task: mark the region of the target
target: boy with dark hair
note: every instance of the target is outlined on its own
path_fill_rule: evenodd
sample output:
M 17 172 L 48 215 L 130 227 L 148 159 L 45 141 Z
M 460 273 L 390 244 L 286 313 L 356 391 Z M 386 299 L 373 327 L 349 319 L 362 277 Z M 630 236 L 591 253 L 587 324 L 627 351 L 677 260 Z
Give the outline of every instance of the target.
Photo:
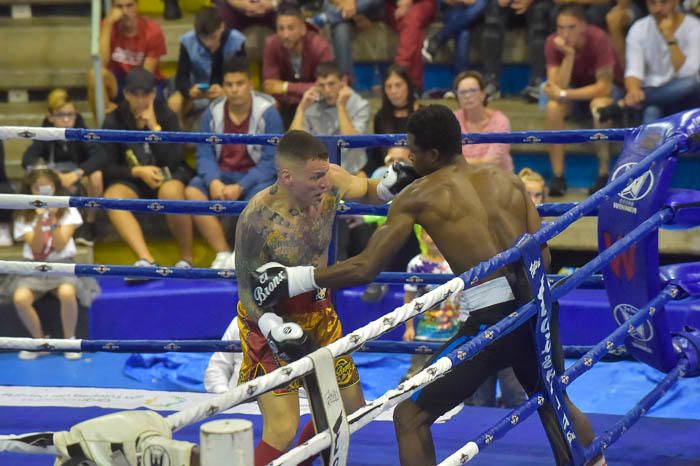
M 367 129 L 370 113 L 369 103 L 358 94 L 348 85 L 347 78 L 341 74 L 338 64 L 332 61 L 319 64 L 316 70 L 316 84 L 304 93 L 295 113 L 290 129 L 304 130 L 316 135 L 355 135 L 364 133 Z M 367 160 L 365 149 L 342 149 L 341 154 L 341 164 L 345 169 L 354 174 L 362 170 Z
M 202 144 L 197 146 L 197 174 L 191 181 L 185 192 L 187 200 L 248 200 L 261 190 L 275 182 L 274 146 L 231 144 L 218 145 Z M 200 130 L 204 132 L 249 134 L 278 134 L 284 131 L 280 115 L 276 109 L 272 96 L 254 91 L 246 59 L 235 55 L 223 63 L 223 96 L 213 101 L 205 111 L 201 119 Z M 197 229 L 217 254 L 211 268 L 231 267 L 231 250 L 220 221 L 216 217 L 198 216 L 194 220 Z
M 175 78 L 175 86 L 176 90 L 168 99 L 168 105 L 179 117 L 182 124 L 185 115 L 192 111 L 201 112 L 213 100 L 223 95 L 222 83 L 223 79 L 223 72 L 222 67 L 224 62 L 234 56 L 245 57 L 245 36 L 237 30 L 226 28 L 216 9 L 211 7 L 201 9 L 196 15 L 193 29 L 184 34 L 181 38 L 177 70 Z

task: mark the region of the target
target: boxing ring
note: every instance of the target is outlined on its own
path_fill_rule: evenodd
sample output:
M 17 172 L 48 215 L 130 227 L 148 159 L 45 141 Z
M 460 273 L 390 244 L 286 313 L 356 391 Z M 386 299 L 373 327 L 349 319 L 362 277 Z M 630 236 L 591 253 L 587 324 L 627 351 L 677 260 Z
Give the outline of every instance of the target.
M 607 186 L 579 204 L 547 204 L 537 207 L 541 215 L 558 217 L 534 234 L 523 236 L 515 245 L 456 277 L 382 272 L 375 282 L 438 284 L 433 290 L 354 331 L 323 349 L 335 357 L 360 349 L 384 351 L 401 350 L 373 340 L 510 263 L 523 261 L 534 299 L 512 314 L 350 415 L 342 415 L 340 434 L 327 429 L 270 464 L 293 465 L 330 447 L 338 452 L 339 464 L 344 464 L 353 435 L 381 414 L 522 324 L 536 317 L 541 376 L 546 380 L 546 390 L 534 395 L 468 442 L 443 459 L 440 464 L 453 465 L 468 463 L 547 402 L 553 406 L 576 466 L 608 449 L 643 416 L 679 378 L 699 376 L 700 332 L 694 329 L 671 333 L 663 311 L 665 303 L 700 294 L 697 263 L 679 264 L 660 273 L 657 228 L 692 228 L 700 225 L 700 192 L 670 189 L 670 179 L 679 156 L 700 151 L 700 109 L 678 114 L 635 129 L 467 134 L 462 143 L 565 143 L 595 141 L 625 141 Z M 636 359 L 666 374 L 662 381 L 620 419 L 597 436 L 587 449 L 581 445 L 562 399 L 564 390 L 608 353 L 622 345 Z M 618 327 L 561 374 L 554 373 L 549 327 L 553 302 L 589 280 L 600 270 Z M 0 127 L 0 139 L 17 138 L 106 142 L 277 144 L 278 136 L 195 133 L 145 132 L 46 128 Z M 74 207 L 129 210 L 136 212 L 203 215 L 237 215 L 246 204 L 241 202 L 208 202 L 106 199 L 51 196 L 1 195 L 1 208 Z M 141 277 L 235 280 L 235 270 L 226 270 L 0 261 L 0 272 L 10 274 Z M 164 419 L 173 432 L 257 397 L 267 391 L 314 372 L 312 357 L 306 357 L 190 408 L 171 414 Z M 241 351 L 234 341 L 127 341 L 0 338 L 0 349 L 39 351 Z M 585 215 L 598 216 L 599 255 L 567 277 L 546 276 L 539 246 L 562 232 L 575 221 Z M 344 137 L 321 137 L 337 157 L 340 148 L 407 145 L 402 134 Z M 0 451 L 55 454 L 48 432 L 37 445 L 35 437 L 22 434 L 0 436 Z M 372 207 L 348 203 L 339 205 L 338 215 L 386 214 L 386 207 Z M 431 350 L 424 345 L 405 346 L 405 351 L 424 352 Z M 611 261 L 624 252 L 633 265 Z

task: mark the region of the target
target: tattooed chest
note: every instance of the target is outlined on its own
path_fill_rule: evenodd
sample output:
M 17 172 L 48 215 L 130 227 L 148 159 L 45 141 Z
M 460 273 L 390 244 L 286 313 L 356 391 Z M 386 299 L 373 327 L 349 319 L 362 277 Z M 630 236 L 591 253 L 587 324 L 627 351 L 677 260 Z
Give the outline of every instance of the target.
M 315 218 L 276 219 L 276 224 L 268 234 L 266 243 L 268 251 L 272 253 L 272 260 L 280 262 L 286 265 L 318 265 L 326 255 L 330 241 L 334 216 L 330 215 L 320 215 Z

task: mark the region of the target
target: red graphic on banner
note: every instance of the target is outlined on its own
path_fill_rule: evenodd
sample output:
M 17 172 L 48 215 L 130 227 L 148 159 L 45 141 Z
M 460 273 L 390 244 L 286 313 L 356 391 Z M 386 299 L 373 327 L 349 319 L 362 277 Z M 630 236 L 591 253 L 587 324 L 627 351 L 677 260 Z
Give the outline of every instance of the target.
M 619 279 L 621 278 L 622 270 L 623 268 L 628 281 L 631 281 L 635 274 L 636 270 L 636 250 L 637 244 L 634 244 L 611 260 L 610 266 L 615 276 Z M 614 242 L 609 232 L 603 232 L 603 238 L 604 244 L 606 249 L 610 247 Z M 618 235 L 615 241 L 621 240 L 622 236 Z

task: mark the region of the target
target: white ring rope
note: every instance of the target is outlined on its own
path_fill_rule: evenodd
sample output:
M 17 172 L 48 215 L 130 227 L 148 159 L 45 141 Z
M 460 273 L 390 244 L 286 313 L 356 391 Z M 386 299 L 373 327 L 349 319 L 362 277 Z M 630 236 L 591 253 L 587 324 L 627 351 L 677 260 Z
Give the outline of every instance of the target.
M 46 127 L 13 126 L 0 126 L 0 140 L 11 139 L 28 139 L 44 141 L 66 141 L 66 128 Z
M 255 397 L 259 394 L 286 384 L 312 371 L 312 362 L 308 356 L 277 369 L 265 375 L 243 384 L 200 405 L 185 409 L 166 418 L 174 432 L 187 425 L 206 418 Z M 416 316 L 464 289 L 464 282 L 461 278 L 457 277 L 410 302 L 352 332 L 327 346 L 334 358 L 349 353 L 363 344 L 367 340 L 375 338 L 392 329 L 407 320 Z
M 32 261 L 10 261 L 0 260 L 0 273 L 5 274 L 39 276 L 77 276 L 75 271 L 77 263 L 68 263 Z

